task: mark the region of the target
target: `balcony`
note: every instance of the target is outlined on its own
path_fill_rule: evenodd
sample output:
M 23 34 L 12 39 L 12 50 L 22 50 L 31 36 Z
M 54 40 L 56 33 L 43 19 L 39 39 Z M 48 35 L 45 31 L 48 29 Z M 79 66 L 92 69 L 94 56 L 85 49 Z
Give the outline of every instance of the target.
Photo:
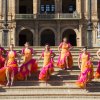
M 69 13 L 65 14 L 61 13 L 62 14 L 57 13 L 59 14 L 16 14 L 15 17 L 16 20 L 77 20 L 81 19 L 81 18 L 80 14 L 74 13 Z
M 35 19 L 35 15 L 31 14 L 16 14 L 15 17 L 16 20 L 31 20 Z

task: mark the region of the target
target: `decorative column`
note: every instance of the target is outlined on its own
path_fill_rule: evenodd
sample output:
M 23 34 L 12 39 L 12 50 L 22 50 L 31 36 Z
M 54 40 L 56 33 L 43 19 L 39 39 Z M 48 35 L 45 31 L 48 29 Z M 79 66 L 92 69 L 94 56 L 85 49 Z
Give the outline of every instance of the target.
M 33 14 L 37 14 L 38 12 L 38 0 L 33 0 Z
M 61 41 L 61 36 L 62 38 L 61 34 L 62 36 L 61 32 L 60 28 L 61 30 L 60 25 L 60 21 L 57 21 L 57 30 L 56 39 L 54 40 L 57 40 L 55 44 L 55 45 L 59 45 Z
M 76 0 L 76 10 L 79 15 L 80 13 L 80 18 L 81 16 L 81 12 L 82 8 L 81 10 L 82 5 L 81 4 L 82 0 Z
M 11 0 L 12 12 L 12 19 L 15 19 L 16 11 L 16 0 Z
M 18 40 L 16 32 L 16 22 L 14 22 L 11 29 L 11 43 L 15 45 L 16 45 L 16 41 L 18 41 Z
M 2 9 L 2 0 L 0 0 L 0 19 L 1 21 Z
M 92 0 L 92 4 L 91 2 L 92 8 L 92 19 L 98 20 L 96 19 L 98 19 L 98 15 L 97 6 L 98 8 L 97 4 L 97 0 Z
M 10 32 L 11 36 L 10 39 L 11 37 L 11 43 L 12 41 L 15 46 L 16 42 L 16 37 L 17 39 L 16 35 L 17 37 L 16 33 L 17 35 L 16 30 L 16 22 L 12 22 L 10 26 L 11 26 L 11 34 Z M 15 19 L 16 11 L 18 10 L 19 6 L 19 0 L 11 0 L 11 5 L 12 11 L 11 9 L 12 13 L 11 12 L 12 15 L 12 19 Z M 18 8 L 17 9 L 17 7 L 18 7 Z
M 82 4 L 81 6 L 81 0 L 76 0 L 76 9 L 78 13 L 81 13 L 81 8 Z
M 39 46 L 39 37 L 38 26 L 38 22 L 36 20 L 35 25 L 35 34 L 33 35 L 36 35 L 32 37 L 35 37 L 34 40 L 35 43 L 34 44 L 35 46 Z
M 3 24 L 4 26 L 3 31 L 3 35 L 2 39 L 3 43 L 3 46 L 8 46 L 8 30 L 9 32 L 8 27 L 8 0 L 4 0 L 4 4 L 3 2 L 4 8 L 4 19 Z
M 87 45 L 90 49 L 91 48 L 93 43 L 91 42 L 93 41 L 92 36 L 92 27 L 91 14 L 91 0 L 88 0 L 88 22 L 87 35 Z

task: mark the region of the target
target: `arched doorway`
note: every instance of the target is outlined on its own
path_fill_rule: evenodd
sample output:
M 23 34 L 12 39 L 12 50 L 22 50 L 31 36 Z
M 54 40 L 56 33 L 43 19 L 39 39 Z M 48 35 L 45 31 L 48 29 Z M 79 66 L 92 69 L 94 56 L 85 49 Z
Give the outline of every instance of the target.
M 33 34 L 30 30 L 26 29 L 22 30 L 19 34 L 19 46 L 22 46 L 26 43 L 24 42 L 29 42 L 32 47 L 33 45 Z
M 66 37 L 67 38 L 69 43 L 71 43 L 72 46 L 77 46 L 76 35 L 75 31 L 71 29 L 68 29 L 64 31 L 62 37 L 62 38 Z
M 41 41 L 41 46 L 43 46 L 47 43 L 51 46 L 55 46 L 55 35 L 53 31 L 49 29 L 44 30 L 41 34 L 41 39 L 40 43 Z

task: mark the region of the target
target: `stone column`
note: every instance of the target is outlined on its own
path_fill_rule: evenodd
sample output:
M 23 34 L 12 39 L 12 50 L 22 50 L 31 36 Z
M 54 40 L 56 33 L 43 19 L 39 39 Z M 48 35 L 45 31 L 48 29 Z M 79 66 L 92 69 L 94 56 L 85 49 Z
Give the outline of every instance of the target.
M 17 40 L 18 38 L 16 36 L 17 32 L 16 34 L 16 26 L 14 24 L 13 27 L 11 31 L 11 44 L 12 42 L 15 46 L 16 45 L 16 41 L 19 41 Z
M 83 27 L 81 23 L 79 26 L 79 33 L 77 34 L 79 34 L 77 38 L 77 41 L 78 45 L 76 46 L 82 46 L 82 40 L 83 42 L 82 37 L 83 37 L 82 34 L 83 36 L 82 27 Z
M 2 26 L 2 23 L 0 23 L 0 43 L 2 46 L 2 28 L 1 30 Z M 0 0 L 0 21 L 2 18 L 2 0 Z
M 81 0 L 76 0 L 76 11 L 79 13 L 81 13 Z
M 36 46 L 39 46 L 39 37 L 38 26 L 38 22 L 36 20 L 35 25 L 35 35 L 34 33 L 35 37 L 34 35 L 34 43 L 35 41 L 34 45 Z
M 0 19 L 1 21 L 2 9 L 2 0 L 0 0 Z
M 91 3 L 92 7 L 92 19 L 97 19 L 98 17 L 97 4 L 97 0 L 92 0 L 92 5 Z
M 16 1 L 15 0 L 11 0 L 11 3 L 10 3 L 12 7 L 11 6 L 12 10 L 11 9 L 12 12 L 12 19 L 15 19 L 16 9 Z
M 82 12 L 83 14 L 84 12 L 84 17 L 87 18 L 88 18 L 88 0 L 83 0 L 82 3 L 82 5 L 83 3 L 82 8 L 84 8 Z
M 81 0 L 76 0 L 76 10 L 79 15 L 80 13 L 80 18 L 81 16 L 81 12 L 82 8 L 81 10 L 82 5 L 81 4 Z
M 56 40 L 55 38 L 56 42 L 55 45 L 59 45 L 61 41 L 61 36 L 62 38 L 61 34 L 60 25 L 60 21 L 58 21 L 57 24 L 57 29 Z
M 33 14 L 37 14 L 38 12 L 38 8 L 39 4 L 38 6 L 38 0 L 33 0 Z

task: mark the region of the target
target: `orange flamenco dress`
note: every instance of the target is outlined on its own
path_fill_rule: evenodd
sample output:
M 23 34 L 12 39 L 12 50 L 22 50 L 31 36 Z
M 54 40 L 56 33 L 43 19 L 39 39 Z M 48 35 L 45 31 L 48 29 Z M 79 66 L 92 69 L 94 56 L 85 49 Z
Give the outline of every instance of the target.
M 87 83 L 87 82 L 91 82 L 91 81 L 94 77 L 93 65 L 90 59 L 90 54 L 89 53 L 85 54 L 82 54 L 81 52 L 80 56 L 81 62 L 82 60 L 81 68 L 81 72 L 78 79 L 76 83 L 78 87 L 83 88 L 85 88 Z
M 18 75 L 17 76 L 18 81 L 19 80 L 23 80 L 28 76 L 33 73 L 36 73 L 38 69 L 38 65 L 35 59 L 32 58 L 32 56 L 33 52 L 34 52 L 32 48 L 23 48 L 22 51 L 23 56 L 24 54 L 24 59 L 23 63 L 20 67 L 20 70 Z
M 5 58 L 2 56 L 2 52 L 3 52 L 1 48 L 0 49 L 0 69 L 4 67 L 5 62 Z
M 95 78 L 99 79 L 100 77 L 100 61 L 98 61 L 98 67 L 95 74 Z
M 0 84 L 5 84 L 6 80 L 6 70 L 9 70 L 10 75 L 13 71 L 15 76 L 18 72 L 18 65 L 16 59 L 15 61 L 16 53 L 15 51 L 9 51 L 7 55 L 7 59 L 8 58 L 6 66 L 4 66 L 4 67 L 0 69 Z
M 44 56 L 43 67 L 40 72 L 39 76 L 39 80 L 46 81 L 50 78 L 50 76 L 54 71 L 54 67 L 53 62 L 54 64 L 53 60 L 52 55 L 53 52 L 51 51 L 49 52 L 43 52 L 42 54 L 43 58 Z
M 59 47 L 62 49 L 61 52 L 61 53 L 58 59 L 57 66 L 62 69 L 68 67 L 68 68 L 72 68 L 73 64 L 73 59 L 70 51 L 69 50 L 70 46 L 71 48 L 71 44 L 67 43 L 66 44 L 62 43 L 61 43 Z M 67 67 L 66 61 L 68 58 L 68 65 Z

